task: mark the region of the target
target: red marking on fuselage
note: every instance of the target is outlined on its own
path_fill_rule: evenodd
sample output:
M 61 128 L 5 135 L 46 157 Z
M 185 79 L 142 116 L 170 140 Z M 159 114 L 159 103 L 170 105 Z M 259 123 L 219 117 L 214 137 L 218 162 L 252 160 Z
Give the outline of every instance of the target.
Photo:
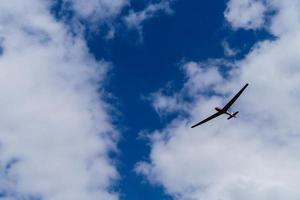
M 215 110 L 222 113 L 226 114 L 230 116 L 234 117 L 236 117 L 232 115 L 234 114 L 227 112 L 226 112 L 222 109 L 218 107 L 215 107 Z
M 215 110 L 219 112 L 223 112 L 223 110 L 221 108 L 215 107 Z

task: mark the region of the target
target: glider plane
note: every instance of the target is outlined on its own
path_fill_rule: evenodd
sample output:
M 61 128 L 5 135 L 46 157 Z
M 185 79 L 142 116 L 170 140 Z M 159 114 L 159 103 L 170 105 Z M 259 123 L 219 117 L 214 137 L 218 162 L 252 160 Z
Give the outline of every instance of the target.
M 214 114 L 205 119 L 194 125 L 190 128 L 195 128 L 195 127 L 205 123 L 223 114 L 225 114 L 229 116 L 227 119 L 236 118 L 236 116 L 239 112 L 239 111 L 232 113 L 231 113 L 228 111 L 229 109 L 239 97 L 247 87 L 249 84 L 247 83 L 230 101 L 222 108 L 220 108 L 216 107 L 215 110 L 218 111 Z

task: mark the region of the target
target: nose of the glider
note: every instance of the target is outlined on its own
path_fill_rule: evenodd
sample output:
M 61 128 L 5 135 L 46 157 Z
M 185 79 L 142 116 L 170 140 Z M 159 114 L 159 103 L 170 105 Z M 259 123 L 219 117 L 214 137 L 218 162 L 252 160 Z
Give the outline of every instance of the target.
M 221 109 L 217 107 L 215 107 L 216 112 L 217 111 L 221 111 Z

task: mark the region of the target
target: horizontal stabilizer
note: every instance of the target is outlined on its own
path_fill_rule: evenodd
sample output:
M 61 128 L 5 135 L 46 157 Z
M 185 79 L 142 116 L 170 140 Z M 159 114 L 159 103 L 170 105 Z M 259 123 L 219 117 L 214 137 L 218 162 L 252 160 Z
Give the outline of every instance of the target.
M 234 113 L 227 118 L 227 120 L 230 120 L 232 118 L 236 118 L 236 115 L 240 112 L 238 111 Z
M 228 117 L 227 120 L 229 120 L 234 117 L 232 115 Z

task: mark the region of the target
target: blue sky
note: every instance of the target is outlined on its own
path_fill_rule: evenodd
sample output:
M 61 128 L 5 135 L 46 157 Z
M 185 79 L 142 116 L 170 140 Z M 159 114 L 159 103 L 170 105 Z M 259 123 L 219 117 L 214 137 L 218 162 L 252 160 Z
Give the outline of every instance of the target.
M 145 182 L 143 177 L 136 174 L 133 170 L 136 163 L 147 158 L 149 151 L 149 145 L 147 141 L 139 139 L 138 133 L 145 130 L 150 131 L 164 127 L 171 118 L 160 118 L 145 97 L 170 83 L 172 86 L 168 92 L 176 91 L 182 86 L 184 79 L 183 73 L 179 66 L 183 60 L 190 60 L 205 61 L 209 59 L 225 57 L 222 42 L 227 41 L 234 47 L 243 51 L 236 57 L 241 57 L 247 53 L 255 40 L 266 37 L 263 33 L 252 31 L 240 31 L 236 32 L 231 29 L 224 18 L 223 13 L 226 7 L 226 1 L 205 1 L 190 0 L 186 1 L 177 1 L 172 4 L 173 14 L 169 15 L 161 13 L 144 23 L 142 34 L 143 40 L 139 41 L 137 30 L 130 31 L 122 27 L 113 40 L 105 40 L 101 34 L 95 36 L 92 32 L 93 37 L 88 37 L 88 45 L 92 53 L 99 59 L 103 58 L 112 62 L 114 67 L 110 73 L 109 81 L 105 89 L 114 96 L 108 101 L 120 112 L 116 116 L 115 122 L 122 132 L 122 137 L 118 146 L 121 151 L 119 159 L 119 169 L 122 177 L 119 189 L 122 195 L 121 199 L 131 200 L 140 199 L 173 199 L 165 194 L 161 187 L 151 185 Z M 145 7 L 132 0 L 132 6 L 136 11 Z
M 299 199 L 299 156 L 294 153 L 300 151 L 298 112 L 300 77 L 299 63 L 300 31 L 300 0 L 242 0 L 214 1 L 202 0 L 58 0 L 51 2 L 36 0 L 3 0 L 0 4 L 0 84 L 4 86 L 0 91 L 0 153 L 0 200 L 40 199 L 45 200 L 151 200 L 155 199 L 170 200 L 174 199 L 183 200 L 268 200 Z M 249 88 L 232 109 L 241 111 L 237 119 L 228 121 L 221 117 L 196 129 L 189 129 L 191 125 L 213 112 L 213 108 L 222 105 L 246 82 L 250 83 Z
M 172 89 L 176 91 L 176 86 L 180 86 L 183 82 L 183 75 L 178 65 L 183 59 L 192 60 L 190 59 L 203 60 L 208 58 L 223 57 L 223 49 L 221 44 L 227 28 L 224 22 L 223 13 L 226 4 L 222 1 L 216 5 L 216 2 L 191 0 L 176 2 L 171 8 L 175 10 L 173 15 L 160 14 L 145 23 L 143 29 L 143 41 L 139 43 L 136 31 L 129 32 L 126 30 L 119 32 L 114 40 L 110 41 L 103 40 L 102 36 L 89 39 L 89 46 L 96 57 L 108 59 L 112 61 L 114 66 L 107 89 L 115 97 L 117 102 L 112 102 L 121 113 L 116 122 L 121 130 L 127 130 L 123 132 L 119 147 L 121 151 L 119 168 L 122 178 L 119 189 L 123 195 L 122 199 L 129 199 L 133 200 L 137 199 L 173 199 L 164 193 L 161 187 L 156 186 L 152 186 L 144 181 L 142 177 L 137 175 L 133 170 L 135 165 L 138 161 L 146 159 L 149 152 L 149 145 L 147 141 L 138 139 L 139 132 L 146 130 L 153 130 L 161 128 L 168 121 L 165 119 L 160 119 L 147 100 L 142 98 L 162 87 L 170 81 L 173 85 Z

